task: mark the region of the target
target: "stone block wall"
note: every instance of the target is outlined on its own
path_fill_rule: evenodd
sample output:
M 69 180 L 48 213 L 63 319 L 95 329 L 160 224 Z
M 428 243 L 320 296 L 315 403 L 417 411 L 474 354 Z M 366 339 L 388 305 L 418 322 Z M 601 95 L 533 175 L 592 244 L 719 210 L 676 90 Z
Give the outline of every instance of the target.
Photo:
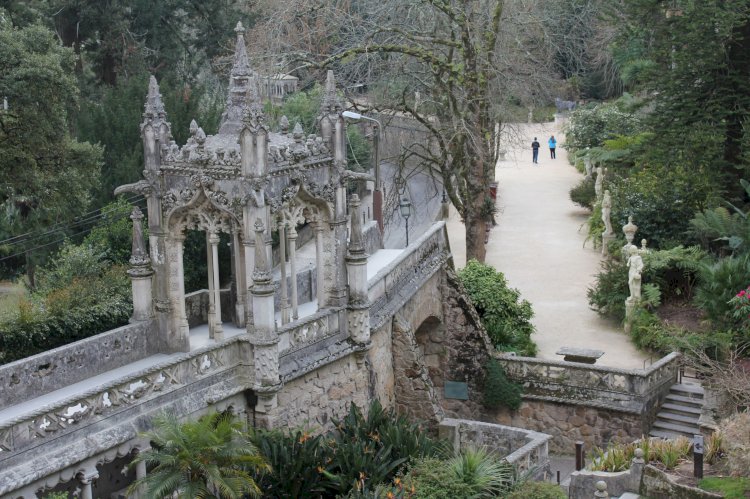
M 305 427 L 315 431 L 331 428 L 331 418 L 342 418 L 347 412 L 352 401 L 362 408 L 368 407 L 370 398 L 369 373 L 364 358 L 358 359 L 358 354 L 350 354 L 331 362 L 286 383 L 278 394 L 278 406 L 265 414 L 257 414 L 259 426 L 287 428 Z
M 550 434 L 552 438 L 549 445 L 552 453 L 559 454 L 574 454 L 575 441 L 584 441 L 586 449 L 590 450 L 594 446 L 603 446 L 611 441 L 628 442 L 641 437 L 645 429 L 641 415 L 608 409 L 589 407 L 567 403 L 525 400 L 517 411 L 503 409 L 487 413 L 490 420 L 505 425 L 521 427 Z
M 48 393 L 149 356 L 155 352 L 149 343 L 150 337 L 156 334 L 154 322 L 149 321 L 131 324 L 42 353 L 4 365 L 0 367 L 0 407 L 7 407 Z
M 544 479 L 549 472 L 549 454 L 548 443 L 551 437 L 546 434 L 525 429 L 469 420 L 446 418 L 439 424 L 439 436 L 452 444 L 454 450 L 481 447 L 485 447 L 510 463 L 516 465 L 519 472 L 535 469 L 535 478 Z

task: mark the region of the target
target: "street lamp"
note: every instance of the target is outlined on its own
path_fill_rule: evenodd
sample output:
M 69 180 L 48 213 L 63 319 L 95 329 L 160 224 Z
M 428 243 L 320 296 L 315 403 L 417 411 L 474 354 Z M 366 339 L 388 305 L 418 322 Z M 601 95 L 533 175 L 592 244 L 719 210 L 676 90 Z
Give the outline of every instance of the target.
M 379 120 L 351 111 L 344 111 L 340 114 L 345 118 L 356 120 L 364 119 L 375 123 L 373 138 L 375 177 L 375 189 L 373 193 L 373 214 L 378 224 L 379 229 L 382 235 L 384 229 L 383 212 L 383 196 L 381 187 L 380 176 L 379 147 L 380 132 L 382 126 Z
M 399 205 L 400 211 L 401 216 L 405 219 L 406 239 L 406 248 L 409 244 L 409 231 L 408 220 L 410 216 L 411 204 L 407 197 L 402 197 Z

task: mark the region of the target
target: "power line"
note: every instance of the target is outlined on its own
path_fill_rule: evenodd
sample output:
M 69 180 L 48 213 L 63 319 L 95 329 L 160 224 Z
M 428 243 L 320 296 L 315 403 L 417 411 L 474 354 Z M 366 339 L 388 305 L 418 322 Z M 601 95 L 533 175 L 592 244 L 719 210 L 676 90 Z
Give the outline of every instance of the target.
M 57 240 L 31 248 L 26 249 L 17 253 L 0 258 L 0 262 L 1 262 L 21 256 L 29 252 L 44 248 L 53 245 L 60 243 L 71 237 L 77 236 L 86 233 L 90 233 L 94 229 L 94 225 Z M 124 218 L 127 216 L 125 215 L 119 218 Z
M 114 209 L 110 210 L 95 210 L 87 213 L 78 218 L 71 221 L 59 222 L 51 226 L 44 232 L 35 234 L 31 232 L 18 236 L 14 236 L 5 240 L 0 241 L 0 245 L 16 245 L 40 239 L 47 235 L 90 223 L 98 221 L 114 211 Z M 125 200 L 129 204 L 143 196 L 137 195 Z M 29 237 L 23 239 L 19 239 L 30 234 L 34 234 Z

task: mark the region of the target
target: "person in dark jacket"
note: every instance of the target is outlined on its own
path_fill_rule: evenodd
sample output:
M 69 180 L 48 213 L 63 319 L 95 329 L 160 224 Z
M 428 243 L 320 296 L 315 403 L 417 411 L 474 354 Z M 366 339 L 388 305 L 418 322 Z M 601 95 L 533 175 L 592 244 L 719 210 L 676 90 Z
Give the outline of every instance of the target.
M 534 139 L 531 145 L 533 154 L 533 162 L 534 164 L 538 164 L 538 156 L 539 152 L 540 144 L 537 140 L 537 137 L 534 137 Z

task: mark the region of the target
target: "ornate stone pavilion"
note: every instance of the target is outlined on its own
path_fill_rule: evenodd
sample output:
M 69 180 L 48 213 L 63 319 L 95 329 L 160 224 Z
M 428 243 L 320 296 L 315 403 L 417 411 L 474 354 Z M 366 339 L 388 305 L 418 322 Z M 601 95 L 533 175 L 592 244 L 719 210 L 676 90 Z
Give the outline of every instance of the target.
M 325 311 L 328 330 L 344 330 L 357 343 L 366 344 L 369 340 L 365 254 L 360 217 L 353 215 L 349 237 L 346 191 L 348 181 L 370 179 L 367 175 L 352 173 L 346 169 L 346 127 L 332 72 L 328 72 L 319 121 L 321 135 L 305 135 L 298 122 L 290 132 L 288 120 L 282 118 L 279 132 L 270 131 L 260 97 L 261 78 L 248 64 L 242 25 L 238 23 L 235 55 L 229 83 L 229 95 L 217 135 L 207 135 L 194 120 L 190 126 L 190 138 L 182 148 L 174 142 L 156 79 L 151 77 L 141 128 L 145 159 L 144 180 L 117 188 L 116 193 L 136 192 L 147 198 L 150 258 L 135 237 L 133 265 L 135 320 L 156 317 L 161 352 L 190 351 L 189 327 L 186 310 L 183 268 L 183 244 L 188 230 L 205 231 L 208 251 L 209 337 L 219 342 L 223 338 L 218 249 L 221 233 L 228 234 L 231 240 L 233 277 L 236 288 L 233 318 L 236 326 L 245 327 L 254 340 L 255 388 L 262 402 L 259 406 L 275 404 L 275 393 L 279 388 L 279 341 L 289 343 L 289 338 L 278 338 L 274 302 L 275 287 L 271 278 L 272 228 L 277 230 L 281 263 L 289 260 L 291 280 L 287 277 L 287 264 L 280 265 L 280 321 L 282 326 L 299 318 L 296 259 L 298 227 L 307 223 L 313 227 L 316 252 L 316 289 L 313 297 L 319 313 Z M 353 194 L 350 205 L 357 209 L 360 200 Z M 133 214 L 136 227 L 143 215 Z

